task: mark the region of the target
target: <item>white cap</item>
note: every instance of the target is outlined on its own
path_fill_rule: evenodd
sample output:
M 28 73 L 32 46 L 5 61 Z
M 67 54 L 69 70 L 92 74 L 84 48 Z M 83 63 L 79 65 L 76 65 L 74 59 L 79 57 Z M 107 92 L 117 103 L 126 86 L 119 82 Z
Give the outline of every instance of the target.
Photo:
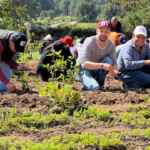
M 147 31 L 145 27 L 141 25 L 137 26 L 136 26 L 133 32 L 134 35 L 142 35 L 146 37 L 147 37 Z
M 51 40 L 52 40 L 52 36 L 50 34 L 46 35 L 43 39 L 44 41 Z

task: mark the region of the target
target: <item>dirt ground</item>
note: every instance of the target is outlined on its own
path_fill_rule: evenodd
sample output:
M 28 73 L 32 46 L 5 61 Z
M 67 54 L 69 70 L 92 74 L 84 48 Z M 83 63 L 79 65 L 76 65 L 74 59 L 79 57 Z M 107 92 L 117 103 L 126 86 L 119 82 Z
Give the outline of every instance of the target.
M 103 90 L 93 91 L 82 91 L 82 88 L 80 83 L 75 81 L 74 85 L 74 89 L 75 89 L 80 92 L 81 96 L 81 100 L 88 105 L 96 104 L 104 107 L 108 107 L 110 108 L 112 112 L 118 113 L 127 110 L 129 104 L 138 105 L 144 105 L 145 97 L 146 97 L 150 96 L 150 92 L 149 90 L 141 91 L 129 91 L 127 92 L 123 91 L 121 82 L 110 77 L 107 77 L 105 85 L 105 87 Z M 23 139 L 31 139 L 37 141 L 42 140 L 48 137 L 51 137 L 55 135 L 62 135 L 67 132 L 68 133 L 75 133 L 90 132 L 94 133 L 103 134 L 108 133 L 113 131 L 120 132 L 124 132 L 129 131 L 133 128 L 127 125 L 118 124 L 115 126 L 109 126 L 99 125 L 95 127 L 92 124 L 92 120 L 88 119 L 90 120 L 87 120 L 81 125 L 73 128 L 70 124 L 64 125 L 55 126 L 46 131 L 29 132 L 21 133 L 17 131 L 12 132 L 5 135 L 0 135 L 1 136 L 14 136 Z M 40 97 L 32 82 L 30 82 L 30 91 L 26 92 L 21 90 L 21 89 L 16 92 L 18 93 L 1 93 L 0 96 L 0 107 L 7 108 L 11 108 L 16 107 L 18 110 L 23 111 L 33 111 L 42 112 L 44 113 L 48 111 L 49 107 L 49 101 L 48 97 Z M 136 138 L 133 137 L 128 139 L 124 139 L 125 143 L 130 146 L 131 149 L 140 150 L 144 150 L 145 146 L 149 145 L 149 140 L 142 138 Z M 45 84 L 43 83 L 41 82 L 41 84 Z

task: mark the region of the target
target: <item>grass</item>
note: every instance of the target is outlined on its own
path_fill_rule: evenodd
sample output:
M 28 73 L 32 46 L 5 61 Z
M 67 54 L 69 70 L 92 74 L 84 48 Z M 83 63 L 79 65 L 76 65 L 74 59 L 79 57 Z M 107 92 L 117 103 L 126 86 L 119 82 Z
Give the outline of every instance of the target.
M 129 104 L 125 109 L 117 111 L 113 108 L 111 112 L 111 107 L 108 105 L 104 106 L 96 105 L 88 105 L 83 103 L 82 98 L 79 92 L 74 90 L 71 84 L 67 83 L 62 83 L 55 81 L 56 82 L 43 83 L 46 85 L 42 87 L 39 82 L 40 87 L 39 92 L 40 96 L 48 96 L 49 98 L 47 111 L 37 112 L 38 110 L 34 109 L 26 111 L 26 112 L 18 110 L 17 108 L 0 108 L 0 150 L 41 150 L 86 150 L 84 149 L 123 150 L 127 149 L 130 147 L 123 142 L 130 142 L 129 140 L 137 142 L 136 139 L 140 139 L 149 140 L 150 138 L 150 123 L 149 96 L 141 96 L 145 101 L 140 104 Z M 33 60 L 38 60 L 39 56 L 38 52 L 34 50 L 39 47 L 33 44 L 29 48 L 31 51 L 33 48 L 32 54 Z M 22 54 L 20 59 L 20 63 L 28 62 L 30 60 L 29 53 Z M 26 140 L 24 134 L 24 133 L 29 134 L 34 136 L 34 133 L 42 136 L 40 137 L 34 137 L 34 142 L 30 139 Z M 24 137 L 19 137 L 6 136 L 13 134 L 20 133 Z M 85 133 L 87 128 L 94 129 L 95 133 Z M 105 127 L 105 131 L 96 133 L 97 129 L 95 128 L 101 129 L 101 126 L 103 130 Z M 43 136 L 44 133 L 46 133 L 46 137 L 42 140 L 38 140 Z M 61 129 L 60 133 L 56 137 L 57 132 L 57 128 Z M 23 76 L 23 80 L 29 81 L 27 76 Z M 110 130 L 116 127 L 117 129 L 116 133 Z M 123 131 L 116 126 L 120 125 L 123 127 Z M 47 133 L 51 136 L 52 137 L 47 137 Z M 147 147 L 147 150 L 150 150 L 150 147 Z M 38 85 L 38 78 L 36 81 Z M 60 109 L 58 113 L 58 108 Z M 80 132 L 83 130 L 83 133 Z M 57 108 L 57 110 L 53 108 Z
M 0 149 L 15 150 L 19 149 L 26 150 L 76 150 L 81 149 L 84 147 L 90 146 L 100 148 L 106 148 L 111 147 L 109 146 L 115 147 L 116 150 L 118 150 L 117 148 L 121 146 L 123 148 L 120 150 L 124 150 L 125 148 L 124 144 L 123 143 L 118 136 L 119 135 L 113 135 L 99 136 L 94 134 L 84 133 L 82 134 L 67 134 L 63 136 L 55 136 L 49 139 L 39 142 L 34 142 L 30 140 L 25 140 L 19 139 L 15 137 L 0 137 Z
M 89 106 L 87 109 L 81 110 L 79 111 L 74 113 L 74 116 L 78 118 L 84 118 L 82 119 L 87 118 L 95 118 L 96 120 L 103 121 L 108 121 L 112 119 L 112 114 L 109 109 L 103 108 L 95 105 L 91 105 L 93 106 Z
M 69 123 L 69 118 L 67 112 L 59 113 L 61 114 L 56 114 L 52 113 L 44 114 L 37 112 L 27 112 L 17 113 L 15 109 L 3 110 L 1 108 L 1 114 L 6 114 L 1 116 L 4 116 L 0 118 L 0 134 L 5 134 L 11 132 L 15 130 L 22 131 L 32 130 L 32 131 L 44 129 L 49 129 L 47 128 L 55 126 L 60 125 L 64 125 Z
M 150 112 L 149 108 L 141 106 L 131 109 L 130 107 L 129 112 L 124 112 L 120 114 L 120 118 L 121 122 L 129 125 L 136 126 L 142 126 L 149 127 L 150 121 Z
M 150 146 L 149 146 L 144 150 L 150 150 Z

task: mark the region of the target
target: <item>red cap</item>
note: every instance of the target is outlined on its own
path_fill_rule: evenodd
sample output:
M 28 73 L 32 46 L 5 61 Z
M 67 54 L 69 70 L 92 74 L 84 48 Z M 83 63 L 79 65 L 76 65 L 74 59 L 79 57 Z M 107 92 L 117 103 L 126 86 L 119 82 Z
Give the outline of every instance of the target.
M 103 21 L 99 21 L 96 26 L 98 28 L 110 28 L 110 24 L 109 21 L 105 20 L 101 20 Z
M 70 47 L 74 46 L 73 45 L 73 38 L 71 36 L 67 35 L 62 38 L 60 38 L 60 41 L 65 44 L 69 46 Z

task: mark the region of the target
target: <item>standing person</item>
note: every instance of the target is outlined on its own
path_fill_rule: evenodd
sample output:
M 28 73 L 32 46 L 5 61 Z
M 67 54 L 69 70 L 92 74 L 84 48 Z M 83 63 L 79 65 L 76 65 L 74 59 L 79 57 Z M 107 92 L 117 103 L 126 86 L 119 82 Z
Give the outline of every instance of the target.
M 81 81 L 85 90 L 96 90 L 101 89 L 104 85 L 104 81 L 107 73 L 111 73 L 114 77 L 115 76 L 119 73 L 118 72 L 113 66 L 115 63 L 115 47 L 112 43 L 108 38 L 109 33 L 110 31 L 109 22 L 105 20 L 98 22 L 96 28 L 96 34 L 97 35 L 86 38 L 84 42 L 77 61 L 80 65 L 81 66 L 80 71 L 80 73 Z
M 147 31 L 145 27 L 141 25 L 137 26 L 136 26 L 133 32 L 132 38 L 126 43 L 119 47 L 118 50 L 117 66 L 121 74 L 120 76 L 125 86 L 129 88 L 150 88 L 150 48 L 146 41 L 147 35 Z
M 4 30 L 0 30 L 0 92 L 7 91 L 15 91 L 16 88 L 14 84 L 10 81 L 12 74 L 12 69 L 20 69 L 24 67 L 22 66 L 20 66 L 15 62 L 14 57 L 17 52 L 24 52 L 25 47 L 27 40 L 27 39 L 24 33 L 20 32 Z

